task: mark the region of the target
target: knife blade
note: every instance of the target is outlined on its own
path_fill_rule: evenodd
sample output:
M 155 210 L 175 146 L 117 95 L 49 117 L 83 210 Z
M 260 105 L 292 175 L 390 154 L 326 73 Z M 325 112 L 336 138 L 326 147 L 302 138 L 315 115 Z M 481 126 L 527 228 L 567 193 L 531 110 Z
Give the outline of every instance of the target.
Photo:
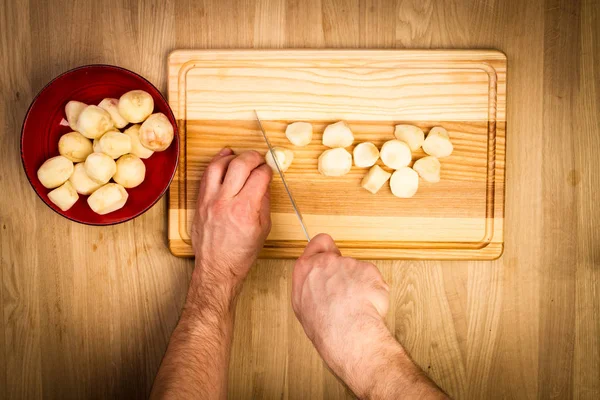
M 299 221 L 304 234 L 309 243 L 311 239 L 306 227 L 301 213 L 296 203 L 289 187 L 287 184 L 285 177 L 281 169 L 277 158 L 274 150 L 268 138 L 264 129 L 261 121 L 256 110 L 254 110 L 255 115 L 261 132 L 270 152 L 273 159 L 275 163 L 277 171 L 278 172 L 291 203 L 295 213 Z

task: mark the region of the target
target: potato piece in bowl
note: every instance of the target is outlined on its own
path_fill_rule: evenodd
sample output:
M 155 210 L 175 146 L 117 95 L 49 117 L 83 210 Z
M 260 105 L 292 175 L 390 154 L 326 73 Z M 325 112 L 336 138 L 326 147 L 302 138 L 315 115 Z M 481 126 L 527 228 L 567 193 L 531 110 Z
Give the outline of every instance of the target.
M 60 186 L 69 179 L 74 169 L 73 162 L 62 155 L 51 158 L 44 162 L 37 172 L 37 176 L 43 186 L 49 189 L 52 189 Z
M 84 162 L 87 156 L 93 152 L 92 142 L 87 138 L 78 132 L 73 131 L 62 135 L 58 144 L 59 153 L 73 162 Z
M 114 159 L 116 159 L 125 154 L 128 154 L 131 150 L 131 139 L 129 136 L 122 133 L 118 131 L 109 131 L 102 136 L 98 141 L 98 149 L 103 153 L 109 156 Z
M 96 190 L 93 194 L 89 196 L 87 202 L 91 209 L 97 214 L 104 215 L 122 208 L 125 204 L 128 198 L 128 193 L 121 185 L 114 183 L 109 183 Z
M 146 167 L 143 161 L 135 155 L 131 154 L 127 154 L 119 158 L 116 163 L 117 170 L 113 178 L 114 181 L 126 188 L 133 188 L 139 186 L 145 178 Z
M 126 119 L 121 116 L 118 110 L 118 104 L 119 100 L 114 98 L 105 98 L 97 105 L 109 113 L 114 123 L 114 126 L 119 129 L 123 128 L 129 123 Z
M 90 139 L 95 139 L 101 137 L 106 132 L 114 127 L 113 121 L 108 112 L 98 106 L 90 105 L 83 109 L 77 120 L 77 128 L 76 130 L 84 136 Z
M 63 185 L 49 192 L 48 196 L 51 202 L 58 206 L 62 211 L 67 211 L 75 204 L 79 197 L 78 194 L 69 181 L 66 181 Z
M 139 136 L 141 144 L 148 149 L 155 151 L 164 151 L 169 147 L 174 138 L 174 131 L 173 126 L 165 114 L 161 113 L 157 113 L 152 115 L 140 126 Z
M 133 123 L 141 123 L 152 114 L 154 107 L 154 100 L 150 94 L 142 90 L 132 90 L 122 95 L 119 100 L 118 105 L 118 112 L 126 121 Z
M 139 124 L 135 124 L 130 127 L 123 132 L 131 138 L 131 153 L 143 159 L 147 159 L 155 152 L 149 149 L 148 149 L 141 144 L 139 136 L 139 133 L 141 125 Z
M 79 163 L 75 165 L 73 173 L 69 179 L 73 187 L 77 193 L 84 195 L 89 195 L 102 186 L 102 184 L 95 181 L 90 178 L 85 171 L 84 163 Z
M 98 183 L 103 184 L 107 183 L 113 176 L 116 172 L 116 162 L 110 157 L 103 153 L 92 153 L 87 158 L 84 165 L 86 174 L 93 180 Z
M 81 113 L 87 106 L 87 104 L 77 101 L 69 101 L 65 107 L 65 112 L 69 126 L 76 131 L 77 129 L 77 122 Z

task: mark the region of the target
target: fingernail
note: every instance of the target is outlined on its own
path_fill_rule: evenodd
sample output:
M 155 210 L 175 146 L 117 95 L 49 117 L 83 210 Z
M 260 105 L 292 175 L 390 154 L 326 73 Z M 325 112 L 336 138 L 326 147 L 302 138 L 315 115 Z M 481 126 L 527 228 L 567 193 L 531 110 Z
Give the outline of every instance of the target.
M 223 156 L 226 155 L 231 154 L 231 149 L 227 148 L 223 148 L 219 153 L 219 155 Z

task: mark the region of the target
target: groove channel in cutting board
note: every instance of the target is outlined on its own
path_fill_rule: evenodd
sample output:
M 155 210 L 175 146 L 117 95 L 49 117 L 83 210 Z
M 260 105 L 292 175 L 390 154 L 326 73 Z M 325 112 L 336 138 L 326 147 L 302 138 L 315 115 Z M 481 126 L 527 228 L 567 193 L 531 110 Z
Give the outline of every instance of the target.
M 232 147 L 236 152 L 251 149 L 266 153 L 266 146 L 251 113 L 254 108 L 258 110 L 272 143 L 294 149 L 295 159 L 286 176 L 311 233 L 326 232 L 332 235 L 346 254 L 364 258 L 461 258 L 492 259 L 501 253 L 504 193 L 505 59 L 500 53 L 489 51 L 421 52 L 385 51 L 178 51 L 169 58 L 169 99 L 178 119 L 183 142 L 179 172 L 171 187 L 169 207 L 169 244 L 175 255 L 191 256 L 189 233 L 197 195 L 199 178 L 211 158 L 224 146 Z M 421 188 L 413 199 L 400 199 L 393 197 L 387 185 L 375 196 L 360 188 L 360 181 L 368 169 L 355 168 L 343 178 L 325 178 L 317 172 L 317 157 L 323 150 L 321 135 L 326 125 L 341 119 L 347 120 L 355 135 L 355 144 L 370 140 L 379 146 L 392 138 L 395 123 L 412 123 L 426 130 L 440 124 L 449 131 L 456 151 L 442 162 L 442 181 L 436 185 L 421 181 Z M 300 253 L 305 243 L 297 221 L 280 181 L 275 179 L 272 186 L 272 210 L 273 228 L 262 255 L 268 257 L 294 257 Z M 305 148 L 293 148 L 284 135 L 286 124 L 298 120 L 311 121 L 315 133 L 312 143 Z M 425 155 L 420 151 L 414 154 L 413 161 Z

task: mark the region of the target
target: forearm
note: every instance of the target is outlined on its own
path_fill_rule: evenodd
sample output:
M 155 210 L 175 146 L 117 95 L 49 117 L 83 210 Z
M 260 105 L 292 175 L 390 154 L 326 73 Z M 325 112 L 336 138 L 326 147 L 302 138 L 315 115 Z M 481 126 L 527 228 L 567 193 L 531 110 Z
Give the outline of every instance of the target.
M 185 398 L 226 399 L 228 367 L 233 328 L 236 291 L 229 288 L 220 287 L 216 290 L 198 281 L 201 277 L 195 271 L 181 318 L 172 336 L 166 353 L 161 365 L 153 387 L 151 398 L 156 399 Z
M 370 386 L 365 394 L 364 398 L 369 399 L 404 398 L 433 399 L 446 399 L 448 398 L 426 374 L 411 360 L 409 356 L 399 343 L 390 336 L 390 340 L 383 344 L 380 352 L 384 355 L 380 358 L 383 362 L 378 364 L 375 368 L 376 372 Z
M 368 341 L 355 348 L 362 348 L 362 354 L 357 363 L 344 365 L 338 368 L 338 375 L 359 398 L 366 399 L 409 398 L 432 399 L 446 399 L 447 397 L 423 372 L 410 358 L 404 349 L 393 337 L 384 326 L 376 328 L 377 332 L 367 333 Z

